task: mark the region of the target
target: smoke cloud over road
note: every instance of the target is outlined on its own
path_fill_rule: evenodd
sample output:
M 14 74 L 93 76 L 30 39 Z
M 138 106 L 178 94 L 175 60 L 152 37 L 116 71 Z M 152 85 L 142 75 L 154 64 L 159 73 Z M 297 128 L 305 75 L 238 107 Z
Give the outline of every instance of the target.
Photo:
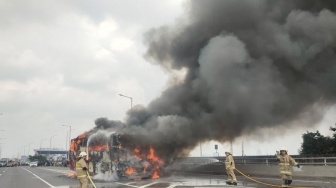
M 158 153 L 167 160 L 188 154 L 200 141 L 213 140 L 224 142 L 243 135 L 258 134 L 258 130 L 266 127 L 270 128 L 300 126 L 312 126 L 322 118 L 323 109 L 336 103 L 336 16 L 335 12 L 336 4 L 334 0 L 301 0 L 295 1 L 289 0 L 270 1 L 266 0 L 228 0 L 206 1 L 196 0 L 187 2 L 185 15 L 174 25 L 155 28 L 147 32 L 145 43 L 149 46 L 144 57 L 154 64 L 163 67 L 167 72 L 180 71 L 185 71 L 187 75 L 183 79 L 176 82 L 164 91 L 160 97 L 154 100 L 146 107 L 135 106 L 128 114 L 125 124 L 115 121 L 104 120 L 96 121 L 97 127 L 106 128 L 110 127 L 126 133 L 145 135 Z M 303 124 L 293 124 L 299 121 Z

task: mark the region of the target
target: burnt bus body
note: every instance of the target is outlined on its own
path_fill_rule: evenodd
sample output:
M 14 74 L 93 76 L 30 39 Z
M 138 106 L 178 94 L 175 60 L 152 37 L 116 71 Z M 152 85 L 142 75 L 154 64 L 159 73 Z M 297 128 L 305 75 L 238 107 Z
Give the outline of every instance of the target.
M 145 137 L 139 138 L 139 136 L 121 134 L 113 133 L 103 139 L 95 139 L 99 141 L 92 142 L 95 132 L 87 132 L 71 140 L 70 151 L 70 168 L 74 171 L 76 161 L 80 152 L 84 151 L 88 153 L 87 162 L 89 165 L 89 174 L 96 175 L 100 174 L 103 179 L 110 180 L 137 179 L 156 178 L 163 164 L 164 163 L 155 156 L 153 150 L 149 144 L 145 142 Z

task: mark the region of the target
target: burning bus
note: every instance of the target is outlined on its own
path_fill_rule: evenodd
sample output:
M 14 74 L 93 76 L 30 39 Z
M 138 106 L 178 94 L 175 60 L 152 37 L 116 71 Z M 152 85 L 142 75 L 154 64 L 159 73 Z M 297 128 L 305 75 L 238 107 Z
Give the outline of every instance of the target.
M 71 140 L 70 151 L 70 168 L 74 170 L 77 157 L 81 151 L 85 151 L 88 155 L 86 159 L 89 165 L 89 173 L 100 179 L 109 180 L 134 179 L 157 178 L 160 176 L 160 172 L 164 164 L 155 154 L 154 148 L 147 142 L 144 136 L 125 134 L 113 133 L 102 130 L 97 131 L 92 131 L 84 133 Z

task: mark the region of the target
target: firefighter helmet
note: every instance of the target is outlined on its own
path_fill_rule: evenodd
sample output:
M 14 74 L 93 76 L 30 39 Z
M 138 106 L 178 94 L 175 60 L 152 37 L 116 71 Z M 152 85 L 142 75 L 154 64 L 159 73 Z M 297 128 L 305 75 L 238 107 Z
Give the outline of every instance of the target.
M 87 156 L 87 153 L 86 152 L 82 152 L 78 155 L 81 157 Z
M 225 151 L 225 154 L 229 153 L 227 154 L 231 155 L 232 154 L 228 151 Z
M 280 151 L 284 151 L 288 152 L 288 150 L 284 147 L 283 146 L 280 150 Z

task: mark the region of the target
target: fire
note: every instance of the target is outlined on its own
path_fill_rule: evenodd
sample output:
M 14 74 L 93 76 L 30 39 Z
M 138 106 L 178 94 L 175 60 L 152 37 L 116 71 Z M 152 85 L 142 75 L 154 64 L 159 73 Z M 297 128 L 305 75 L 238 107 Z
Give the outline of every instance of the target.
M 127 169 L 126 169 L 125 173 L 129 175 L 132 175 L 134 173 L 134 169 L 132 167 Z
M 128 135 L 112 134 L 108 137 L 106 142 L 98 144 L 95 142 L 91 143 L 87 143 L 90 136 L 96 132 L 89 132 L 80 135 L 76 138 L 71 140 L 70 153 L 71 151 L 70 162 L 70 168 L 75 171 L 76 156 L 78 156 L 81 151 L 88 151 L 88 158 L 90 165 L 97 165 L 92 168 L 92 174 L 97 174 L 99 171 L 99 167 L 101 168 L 103 173 L 109 172 L 114 173 L 113 168 L 111 167 L 116 167 L 116 175 L 119 177 L 133 178 L 137 180 L 140 180 L 144 178 L 150 178 L 154 179 L 159 178 L 161 168 L 164 163 L 156 154 L 154 148 L 149 143 L 137 142 L 138 137 L 133 137 L 133 135 Z M 113 166 L 107 165 L 102 161 L 110 159 Z M 70 173 L 66 175 L 72 178 L 76 177 L 76 173 Z
M 151 146 L 150 148 L 150 153 L 147 157 L 147 159 L 149 159 L 155 162 L 162 163 L 163 163 L 157 156 L 156 157 L 154 153 L 156 152 L 154 150 Z
M 159 177 L 157 173 L 159 172 L 155 171 L 151 178 L 154 179 L 156 179 L 160 177 L 160 175 Z
M 151 164 L 152 166 L 153 164 L 154 172 L 151 178 L 154 179 L 156 179 L 160 177 L 158 174 L 158 172 L 160 169 L 160 165 L 164 163 L 155 155 L 155 151 L 151 146 L 150 148 L 150 152 L 149 150 L 150 154 L 147 157 L 147 159 L 151 160 Z
M 143 172 L 144 173 L 146 173 L 147 169 L 149 165 L 150 164 L 145 164 L 145 166 Z
M 92 151 L 104 151 L 108 150 L 108 145 L 104 145 L 102 146 L 96 145 L 98 146 L 89 146 L 88 150 L 90 151 L 94 150 Z
M 140 155 L 140 149 L 139 148 L 135 148 L 134 151 L 135 156 L 137 160 L 142 160 L 141 156 Z
M 73 179 L 77 177 L 75 172 L 70 172 L 66 173 L 66 176 Z
M 141 161 L 147 160 L 146 161 L 148 162 L 144 163 L 143 164 L 143 169 L 142 173 L 145 174 L 147 174 L 149 169 L 151 172 L 150 178 L 155 179 L 156 179 L 160 177 L 159 174 L 160 167 L 163 163 L 155 154 L 155 150 L 151 147 L 150 146 L 148 153 L 149 153 L 147 156 L 145 155 L 144 154 L 139 147 L 135 147 L 137 148 L 134 148 L 132 153 L 136 160 Z M 130 167 L 125 170 L 125 173 L 129 176 L 134 175 L 136 174 L 136 170 L 134 167 Z M 141 177 L 140 179 L 137 180 L 141 180 Z

